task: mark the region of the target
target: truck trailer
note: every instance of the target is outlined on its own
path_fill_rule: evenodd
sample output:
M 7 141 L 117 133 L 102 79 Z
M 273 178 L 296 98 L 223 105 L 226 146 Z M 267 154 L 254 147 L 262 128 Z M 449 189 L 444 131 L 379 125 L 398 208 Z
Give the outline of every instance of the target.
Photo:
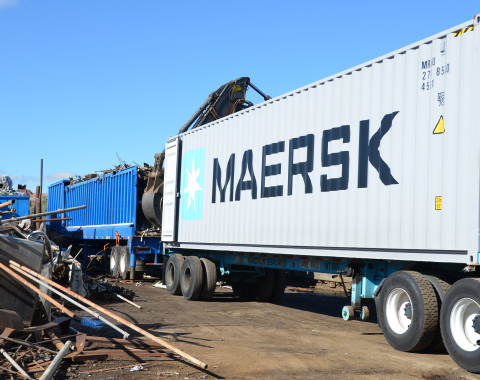
M 455 362 L 470 372 L 480 372 L 480 299 L 479 256 L 480 168 L 480 15 L 473 20 L 386 55 L 286 94 L 265 101 L 169 138 L 165 150 L 163 194 L 162 239 L 166 256 L 165 280 L 168 291 L 191 300 L 212 298 L 217 280 L 231 284 L 235 295 L 278 303 L 285 290 L 285 270 L 329 273 L 352 278 L 351 302 L 342 309 L 342 318 L 367 320 L 371 307 L 376 307 L 378 322 L 387 341 L 398 350 L 412 352 L 434 349 L 443 344 Z
M 54 220 L 65 216 L 61 214 L 56 214 L 49 216 L 53 221 L 48 222 L 48 228 L 56 234 L 58 243 L 65 247 L 70 244 L 83 248 L 83 262 L 88 265 L 90 259 L 99 257 L 103 261 L 109 263 L 109 271 L 111 275 L 118 276 L 124 279 L 141 279 L 148 265 L 161 265 L 163 261 L 160 229 L 149 222 L 145 216 L 141 206 L 141 200 L 151 168 L 145 168 L 134 165 L 110 171 L 106 174 L 73 184 L 68 180 L 61 180 L 49 186 L 48 193 L 47 210 L 49 211 L 86 205 L 86 208 L 69 212 L 70 220 Z

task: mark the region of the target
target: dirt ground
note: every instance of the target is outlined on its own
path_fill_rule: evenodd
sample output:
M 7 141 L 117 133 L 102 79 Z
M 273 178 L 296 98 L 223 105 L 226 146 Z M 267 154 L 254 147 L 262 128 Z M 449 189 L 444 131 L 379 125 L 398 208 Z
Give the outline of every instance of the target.
M 96 372 L 101 369 L 115 368 L 135 364 L 135 360 L 109 360 L 95 362 L 73 363 L 67 370 L 70 377 L 81 379 L 155 379 L 159 378 L 198 379 L 343 379 L 351 377 L 357 379 L 480 379 L 477 375 L 470 374 L 457 366 L 446 352 L 415 354 L 396 351 L 385 340 L 376 322 L 375 312 L 369 322 L 353 321 L 345 322 L 341 317 L 341 308 L 350 301 L 340 292 L 325 286 L 313 293 L 303 293 L 287 291 L 280 304 L 259 303 L 252 301 L 242 301 L 233 297 L 230 289 L 217 287 L 214 299 L 209 302 L 190 302 L 179 296 L 170 296 L 165 289 L 152 287 L 153 283 L 143 282 L 140 286 L 120 284 L 133 289 L 138 296 L 133 300 L 144 308 L 140 310 L 122 301 L 102 304 L 119 315 L 200 360 L 208 364 L 208 371 L 203 371 L 183 361 L 168 357 L 162 358 L 146 358 L 143 370 L 131 372 L 130 368 Z M 121 337 L 114 331 L 107 327 L 101 330 L 85 329 L 84 326 L 76 326 L 80 330 L 92 335 Z

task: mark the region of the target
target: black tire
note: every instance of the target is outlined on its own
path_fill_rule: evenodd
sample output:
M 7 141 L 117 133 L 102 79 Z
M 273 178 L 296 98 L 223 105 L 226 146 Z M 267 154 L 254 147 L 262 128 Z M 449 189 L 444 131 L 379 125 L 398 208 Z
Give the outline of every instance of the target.
M 115 246 L 111 249 L 109 265 L 110 274 L 115 277 L 117 277 L 118 273 L 118 265 L 120 253 L 120 247 Z
M 184 261 L 184 257 L 180 254 L 173 254 L 168 258 L 165 270 L 165 284 L 168 292 L 173 295 L 181 295 L 182 293 L 180 284 L 181 270 Z
M 379 324 L 386 339 L 392 347 L 400 351 L 411 352 L 417 352 L 426 349 L 434 339 L 438 326 L 438 304 L 434 289 L 426 277 L 415 271 L 399 271 L 389 276 L 385 281 L 377 300 L 377 316 Z
M 120 273 L 120 276 L 125 280 L 129 279 L 130 277 L 130 254 L 129 250 L 127 246 L 123 246 L 120 250 L 120 254 L 119 265 L 118 269 Z
M 449 289 L 450 289 L 451 285 L 446 278 L 441 278 L 437 276 L 433 275 L 425 275 L 425 276 L 433 286 L 437 298 L 438 306 L 438 320 L 440 320 L 440 313 L 444 298 Z M 438 324 L 436 332 L 434 337 L 432 341 L 427 350 L 437 351 L 441 351 L 445 349 L 442 338 L 441 333 L 440 324 Z
M 274 280 L 273 291 L 271 296 L 269 300 L 269 302 L 274 303 L 279 303 L 282 298 L 284 294 L 286 285 L 286 275 L 284 270 L 282 269 L 275 269 L 274 272 Z
M 199 258 L 195 256 L 189 256 L 184 259 L 181 271 L 180 284 L 182 293 L 185 299 L 193 301 L 198 299 L 201 295 L 203 284 L 203 275 L 202 264 Z
M 468 318 L 475 318 L 480 312 L 480 279 L 476 278 L 465 278 L 454 283 L 446 294 L 440 316 L 440 321 L 442 337 L 446 348 L 453 360 L 461 367 L 470 372 L 476 373 L 480 373 L 480 347 L 477 343 L 480 338 L 480 334 L 476 332 L 473 326 L 476 326 L 476 330 L 480 332 L 480 322 L 478 318 L 468 322 Z M 465 329 L 465 326 L 472 326 L 470 331 Z
M 274 271 L 270 268 L 265 268 L 265 276 L 261 277 L 259 282 L 255 293 L 255 297 L 258 302 L 268 302 L 271 297 L 273 293 L 274 285 Z
M 217 276 L 217 270 L 216 265 L 211 259 L 205 258 L 200 259 L 202 265 L 203 277 L 203 285 L 200 297 L 200 299 L 205 300 L 210 300 L 213 296 L 216 288 Z

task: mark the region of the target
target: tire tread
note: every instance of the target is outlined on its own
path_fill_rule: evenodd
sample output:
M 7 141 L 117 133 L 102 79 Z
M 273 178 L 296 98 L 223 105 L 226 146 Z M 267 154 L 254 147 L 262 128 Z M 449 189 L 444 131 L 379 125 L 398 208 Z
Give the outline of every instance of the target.
M 203 275 L 203 284 L 200 299 L 205 300 L 210 300 L 213 296 L 216 289 L 217 276 L 216 265 L 211 259 L 205 258 L 200 259 L 202 265 Z

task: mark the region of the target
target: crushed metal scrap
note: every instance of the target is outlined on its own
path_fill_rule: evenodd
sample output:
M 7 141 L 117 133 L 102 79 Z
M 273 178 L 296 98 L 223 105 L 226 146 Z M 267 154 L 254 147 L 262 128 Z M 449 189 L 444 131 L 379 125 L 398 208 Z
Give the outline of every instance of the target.
M 91 278 L 83 274 L 80 263 L 70 256 L 70 250 L 63 251 L 40 230 L 34 231 L 30 230 L 31 223 L 22 223 L 22 220 L 28 220 L 50 214 L 52 212 L 2 220 L 0 214 L 0 377 L 15 376 L 29 379 L 33 378 L 50 379 L 65 360 L 75 361 L 102 360 L 112 357 L 126 357 L 169 356 L 173 358 L 180 357 L 205 370 L 206 364 L 89 300 L 83 296 L 106 300 L 113 299 L 114 295 L 137 307 L 141 307 L 128 300 L 135 296 L 133 291 L 101 282 L 99 278 Z M 65 307 L 64 302 L 82 310 L 120 333 L 123 339 L 92 337 L 80 333 L 68 324 L 72 321 L 80 322 L 77 313 Z M 154 343 L 149 343 L 136 339 L 129 339 L 130 334 L 109 320 L 112 320 L 135 331 Z M 88 349 L 87 344 L 93 342 L 116 347 Z M 65 279 L 67 273 L 69 289 L 51 279 Z M 66 212 L 85 207 L 85 206 L 55 211 L 55 213 Z
M 122 162 L 122 164 L 116 166 L 112 169 L 101 170 L 93 172 L 93 173 L 82 176 L 77 175 L 69 178 L 70 181 L 69 186 L 82 182 L 84 182 L 96 178 L 96 182 L 100 180 L 103 182 L 106 174 L 119 172 L 120 171 L 131 166 L 132 165 Z M 144 166 L 137 165 L 139 175 L 139 179 L 143 180 L 146 184 L 150 175 L 153 171 L 153 167 L 144 162 Z
M 0 372 L 0 378 L 15 375 L 29 379 L 35 378 L 46 379 L 52 378 L 62 362 L 69 360 L 69 362 L 83 362 L 89 360 L 105 360 L 111 358 L 131 359 L 136 361 L 136 365 L 145 365 L 144 359 L 148 357 L 174 357 L 174 353 L 159 344 L 133 339 L 129 340 L 92 336 L 79 332 L 71 326 L 71 319 L 62 316 L 47 324 L 28 329 L 4 327 L 0 327 Z M 69 369 L 64 367 L 60 371 Z
M 0 175 L 0 195 L 25 195 L 26 193 L 24 186 L 19 185 L 19 189 L 14 191 L 13 186 L 13 182 L 10 176 L 6 175 Z
M 93 278 L 83 273 L 83 283 L 87 293 L 88 298 L 106 301 L 111 301 L 117 298 L 118 295 L 120 295 L 131 301 L 136 296 L 135 292 L 131 290 L 117 285 L 113 285 L 107 282 L 101 282 L 103 276 L 100 276 L 100 278 Z

